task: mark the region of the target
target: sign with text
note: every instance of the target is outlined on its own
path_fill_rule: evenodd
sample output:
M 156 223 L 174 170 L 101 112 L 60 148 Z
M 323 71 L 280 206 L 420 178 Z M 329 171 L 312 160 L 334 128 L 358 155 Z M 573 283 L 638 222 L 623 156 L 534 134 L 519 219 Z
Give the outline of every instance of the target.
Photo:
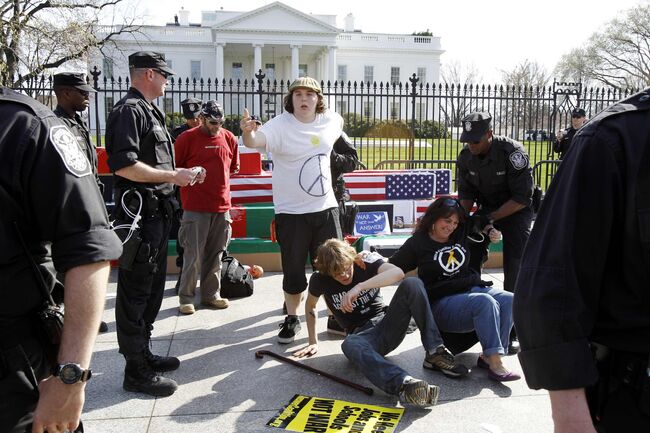
M 356 235 L 367 235 L 386 234 L 390 234 L 391 231 L 387 211 L 371 211 L 365 212 L 361 211 L 356 214 L 354 233 Z
M 278 412 L 266 425 L 272 427 L 299 432 L 338 433 L 393 433 L 404 412 L 404 408 L 389 408 L 371 405 L 348 402 L 339 400 L 307 396 L 296 394 L 287 405 Z

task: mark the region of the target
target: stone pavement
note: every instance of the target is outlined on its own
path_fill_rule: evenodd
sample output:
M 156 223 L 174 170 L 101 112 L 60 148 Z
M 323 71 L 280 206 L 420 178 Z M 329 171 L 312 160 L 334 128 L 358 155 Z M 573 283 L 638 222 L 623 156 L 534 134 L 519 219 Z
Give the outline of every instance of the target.
M 153 345 L 154 353 L 178 356 L 182 361 L 180 369 L 167 375 L 179 383 L 179 390 L 171 397 L 159 398 L 123 391 L 122 386 L 124 360 L 117 350 L 114 315 L 116 274 L 113 270 L 104 317 L 110 331 L 98 336 L 92 363 L 93 377 L 88 384 L 83 418 L 86 432 L 159 433 L 176 431 L 222 433 L 271 433 L 285 431 L 264 425 L 296 394 L 300 394 L 391 407 L 399 404 L 396 397 L 387 395 L 378 389 L 370 396 L 309 372 L 271 358 L 255 359 L 254 352 L 263 348 L 286 356 L 306 344 L 307 334 L 305 325 L 292 345 L 280 345 L 276 340 L 279 324 L 283 321 L 282 306 L 281 273 L 268 273 L 257 281 L 253 297 L 232 300 L 227 310 L 211 310 L 199 307 L 193 316 L 181 316 L 178 312 L 178 302 L 174 292 L 175 275 L 168 276 L 164 301 L 155 326 Z M 398 349 L 389 355 L 389 359 L 406 369 L 412 376 L 422 378 L 441 387 L 438 405 L 429 409 L 407 407 L 396 431 L 414 433 L 436 432 L 445 433 L 500 433 L 513 432 L 540 433 L 553 431 L 547 392 L 530 390 L 524 380 L 502 384 L 490 381 L 484 371 L 475 367 L 467 379 L 455 380 L 422 368 L 424 352 L 419 341 L 419 331 L 409 335 Z M 302 362 L 372 388 L 368 380 L 347 361 L 340 349 L 341 337 L 327 335 L 325 304 L 320 300 L 317 327 L 321 350 L 316 356 Z M 457 357 L 468 367 L 474 367 L 481 346 L 477 345 Z M 496 286 L 502 286 L 502 270 L 488 270 L 488 279 L 494 280 Z M 506 366 L 521 373 L 517 356 L 506 357 Z M 396 287 L 382 289 L 385 300 L 389 301 Z

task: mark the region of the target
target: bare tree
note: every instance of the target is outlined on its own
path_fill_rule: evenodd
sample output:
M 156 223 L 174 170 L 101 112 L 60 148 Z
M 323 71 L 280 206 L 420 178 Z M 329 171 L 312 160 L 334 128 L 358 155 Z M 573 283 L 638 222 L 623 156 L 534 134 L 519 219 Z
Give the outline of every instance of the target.
M 442 66 L 441 77 L 447 93 L 454 96 L 447 98 L 440 108 L 446 118 L 449 125 L 456 127 L 460 126 L 462 118 L 470 112 L 471 100 L 470 96 L 472 87 L 482 79 L 476 66 L 472 63 L 463 66 L 459 61 L 453 61 Z
M 132 33 L 138 30 L 139 26 L 135 24 L 133 19 L 120 18 L 126 23 L 111 27 L 108 32 L 103 25 L 103 32 L 98 32 L 100 20 L 106 18 L 107 13 L 114 12 L 123 0 L 0 0 L 0 21 L 2 25 L 0 29 L 0 83 L 15 86 L 36 77 L 45 70 L 58 67 L 69 61 L 83 58 L 90 49 L 96 47 L 100 48 L 117 35 L 123 33 Z
M 588 83 L 592 81 L 610 86 L 622 88 L 638 88 L 650 85 L 650 4 L 646 3 L 630 9 L 608 23 L 602 31 L 594 33 L 583 47 L 576 48 L 562 57 L 556 68 L 557 75 L 563 80 L 578 80 Z

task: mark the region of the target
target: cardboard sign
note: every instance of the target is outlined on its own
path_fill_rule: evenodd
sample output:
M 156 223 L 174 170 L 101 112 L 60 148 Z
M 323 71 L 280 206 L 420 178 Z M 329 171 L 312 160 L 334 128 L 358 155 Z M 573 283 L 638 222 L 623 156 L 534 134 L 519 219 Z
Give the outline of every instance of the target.
M 391 232 L 387 211 L 376 211 L 364 212 L 360 211 L 356 216 L 355 222 L 354 233 L 356 235 L 367 235 L 386 234 L 390 234 Z
M 370 433 L 374 432 L 391 433 L 395 430 L 404 412 L 404 408 L 389 408 L 371 405 L 355 403 L 332 399 L 313 397 L 296 394 L 286 406 L 279 411 L 277 415 L 267 422 L 267 426 L 299 432 L 338 433 Z

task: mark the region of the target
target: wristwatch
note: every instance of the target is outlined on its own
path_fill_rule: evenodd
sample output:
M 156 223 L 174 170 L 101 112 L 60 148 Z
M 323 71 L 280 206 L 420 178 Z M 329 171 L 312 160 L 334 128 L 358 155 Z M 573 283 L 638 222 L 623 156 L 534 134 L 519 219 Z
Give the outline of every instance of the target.
M 68 384 L 74 384 L 78 382 L 84 382 L 90 379 L 92 375 L 91 369 L 83 369 L 79 364 L 73 363 L 66 363 L 64 364 L 60 364 L 55 367 L 52 372 L 52 375 L 59 378 L 63 383 Z

